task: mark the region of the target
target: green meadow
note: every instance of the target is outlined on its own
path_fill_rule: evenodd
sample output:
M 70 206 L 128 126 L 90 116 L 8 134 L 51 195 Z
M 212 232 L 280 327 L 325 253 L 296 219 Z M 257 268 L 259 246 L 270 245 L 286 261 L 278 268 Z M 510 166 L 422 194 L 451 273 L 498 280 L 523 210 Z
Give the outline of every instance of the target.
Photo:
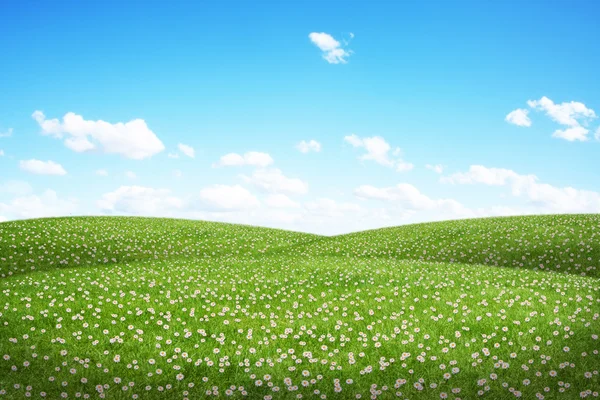
M 240 225 L 157 218 L 102 217 L 51 218 L 0 223 L 0 399 L 49 398 L 157 399 L 161 398 L 342 399 L 561 399 L 598 398 L 600 389 L 600 215 L 555 215 L 474 219 L 410 225 L 330 237 Z

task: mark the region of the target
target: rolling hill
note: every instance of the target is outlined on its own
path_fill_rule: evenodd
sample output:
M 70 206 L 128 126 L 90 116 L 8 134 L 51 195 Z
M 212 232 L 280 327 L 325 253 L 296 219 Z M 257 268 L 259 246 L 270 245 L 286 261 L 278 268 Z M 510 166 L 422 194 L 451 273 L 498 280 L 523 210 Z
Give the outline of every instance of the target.
M 0 223 L 0 398 L 187 398 L 214 397 L 262 399 L 291 398 L 340 398 L 567 399 L 599 396 L 600 281 L 598 277 L 600 217 L 593 214 L 479 219 L 413 225 L 328 237 L 248 226 L 167 219 L 109 217 L 72 217 Z

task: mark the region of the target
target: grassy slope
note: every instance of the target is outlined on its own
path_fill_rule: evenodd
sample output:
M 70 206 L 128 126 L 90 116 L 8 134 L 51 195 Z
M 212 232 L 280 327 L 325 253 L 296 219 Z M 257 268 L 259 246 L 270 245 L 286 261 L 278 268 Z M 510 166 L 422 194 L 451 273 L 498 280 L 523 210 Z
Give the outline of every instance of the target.
M 401 392 L 401 398 L 477 398 L 480 390 L 487 399 L 513 399 L 515 390 L 528 399 L 542 393 L 546 399 L 579 398 L 584 390 L 599 391 L 600 282 L 596 277 L 581 277 L 581 268 L 599 264 L 597 245 L 598 216 L 564 216 L 474 220 L 391 228 L 331 238 L 232 225 L 158 219 L 77 218 L 40 220 L 0 224 L 0 266 L 6 277 L 0 279 L 0 355 L 10 355 L 8 360 L 0 359 L 0 392 L 7 390 L 5 398 L 24 398 L 27 384 L 36 398 L 43 389 L 51 398 L 85 392 L 97 399 L 96 384 L 109 385 L 106 398 L 130 398 L 134 392 L 143 398 L 163 398 L 169 390 L 169 396 L 197 398 L 217 385 L 221 397 L 230 385 L 237 385 L 232 397 L 260 398 L 269 394 L 276 398 L 316 397 L 313 390 L 336 398 L 334 379 L 340 379 L 343 398 L 368 398 L 379 390 L 383 399 Z M 491 266 L 429 263 L 418 259 L 455 262 L 462 252 L 470 256 L 460 261 L 515 266 L 503 269 Z M 543 255 L 549 269 L 572 273 L 563 275 L 527 270 Z M 275 393 L 267 385 L 266 374 L 280 391 Z M 283 377 L 292 379 L 294 391 L 289 391 Z M 50 264 L 50 255 L 68 264 Z M 129 382 L 136 383 L 125 392 L 121 387 Z M 96 247 L 95 254 L 86 254 L 91 245 Z M 422 378 L 423 389 L 416 388 Z
M 38 270 L 45 270 L 64 267 L 89 266 L 139 261 L 146 259 L 171 259 L 181 257 L 197 258 L 228 255 L 255 254 L 312 240 L 316 235 L 250 226 L 220 223 L 159 218 L 119 217 L 69 217 L 38 219 L 0 223 L 0 277 Z
M 584 276 L 600 277 L 600 214 L 588 214 L 586 215 L 556 215 L 473 219 L 417 224 L 366 231 L 324 239 L 298 247 L 305 249 L 304 254 L 321 255 L 375 257 L 442 262 L 454 262 L 572 273 Z

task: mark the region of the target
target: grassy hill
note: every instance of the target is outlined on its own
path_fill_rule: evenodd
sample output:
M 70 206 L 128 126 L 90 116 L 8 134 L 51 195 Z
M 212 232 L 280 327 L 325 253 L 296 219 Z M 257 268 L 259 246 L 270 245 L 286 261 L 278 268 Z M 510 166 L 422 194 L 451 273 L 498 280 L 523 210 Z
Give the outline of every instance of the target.
M 154 259 L 192 258 L 247 254 L 255 254 L 308 241 L 319 236 L 309 234 L 242 225 L 161 218 L 117 217 L 67 217 L 26 220 L 0 223 L 0 276 L 5 277 L 13 274 L 66 267 L 91 266 Z
M 586 276 L 600 277 L 600 214 L 585 214 L 583 215 L 549 215 L 469 219 L 452 221 L 417 224 L 366 231 L 329 238 L 308 244 L 305 248 L 306 254 L 360 257 L 377 257 L 437 262 L 478 264 L 570 273 Z
M 329 237 L 236 225 L 165 219 L 88 217 L 21 221 L 0 223 L 0 398 L 155 398 L 176 397 L 186 399 L 210 397 L 262 399 L 290 398 L 517 399 L 569 399 L 595 396 L 600 390 L 600 280 L 597 275 L 599 217 L 573 215 L 469 220 L 415 225 Z

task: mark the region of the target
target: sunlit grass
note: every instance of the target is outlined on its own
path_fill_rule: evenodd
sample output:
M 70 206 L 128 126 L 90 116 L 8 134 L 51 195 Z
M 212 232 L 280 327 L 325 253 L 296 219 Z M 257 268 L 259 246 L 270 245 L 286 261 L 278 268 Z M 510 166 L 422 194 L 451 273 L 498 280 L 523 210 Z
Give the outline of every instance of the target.
M 161 219 L 121 218 L 70 218 L 0 223 L 0 358 L 0 392 L 4 398 L 199 398 L 203 397 L 292 398 L 416 398 L 561 399 L 599 396 L 600 280 L 595 276 L 600 259 L 596 232 L 600 227 L 599 216 L 553 216 L 459 221 L 394 228 L 329 238 L 290 232 L 235 225 Z

